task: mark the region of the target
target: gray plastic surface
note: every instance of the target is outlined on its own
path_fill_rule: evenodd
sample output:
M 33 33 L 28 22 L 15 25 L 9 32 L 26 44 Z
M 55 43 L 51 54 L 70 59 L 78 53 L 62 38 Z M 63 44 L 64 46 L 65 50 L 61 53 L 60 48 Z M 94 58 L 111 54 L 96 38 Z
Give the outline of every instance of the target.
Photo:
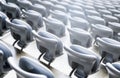
M 63 24 L 64 23 L 54 18 L 46 18 L 48 19 L 44 18 L 44 21 L 46 26 L 46 30 L 51 33 L 59 37 L 63 37 L 65 34 L 65 25 Z
M 9 3 L 5 3 L 1 2 L 0 1 L 1 9 L 4 13 L 6 13 L 7 16 L 12 19 L 16 18 L 20 18 L 21 14 L 21 10 L 20 9 L 16 4 L 8 2 Z
M 70 40 L 72 44 L 75 44 L 80 45 L 84 47 L 88 47 L 86 48 L 91 47 L 92 43 L 92 37 L 89 32 L 86 31 L 82 29 L 78 28 L 70 28 L 68 29 L 70 36 Z
M 120 42 L 117 41 L 113 39 L 104 37 L 102 38 L 97 38 L 96 41 L 97 45 L 98 43 L 99 49 L 98 47 L 99 51 L 99 52 L 102 58 L 104 58 L 103 63 L 112 62 L 110 63 L 118 61 L 120 56 Z
M 21 57 L 19 61 L 19 65 L 17 65 L 14 58 L 12 57 L 10 57 L 9 56 L 8 61 L 11 67 L 15 70 L 17 74 L 17 78 L 54 78 L 54 76 L 52 72 L 47 68 L 38 62 L 38 61 L 25 56 L 24 56 L 22 57 Z
M 69 64 L 73 69 L 77 66 L 75 73 L 75 75 L 79 78 L 79 77 L 82 78 L 87 78 L 88 75 L 96 72 L 99 66 L 100 62 L 100 57 L 98 55 L 91 51 L 81 46 L 77 45 L 72 45 L 70 46 L 66 46 L 64 47 L 66 51 L 67 51 Z
M 49 62 L 53 61 L 55 58 L 63 54 L 63 44 L 60 39 L 56 36 L 48 32 L 43 31 L 39 31 L 38 34 L 36 31 L 32 31 L 34 36 L 36 39 L 37 48 L 38 48 L 41 53 L 47 53 L 42 57 Z
M 32 30 L 31 26 L 22 20 L 18 19 L 13 19 L 11 23 L 9 20 L 9 19 L 6 20 L 7 24 L 7 27 L 8 25 L 11 31 L 11 33 L 13 37 L 15 40 L 19 40 L 18 43 L 19 46 L 23 48 L 24 47 L 26 47 L 27 43 L 32 41 L 33 39 Z
M 23 11 L 23 13 L 25 17 L 26 22 L 31 25 L 29 26 L 32 26 L 32 29 L 38 31 L 36 30 L 40 30 L 38 29 L 43 26 L 43 20 L 42 16 L 39 12 L 32 10 L 26 10 L 28 11 Z
M 106 64 L 106 68 L 108 72 L 109 76 L 109 78 L 119 78 L 120 76 L 120 63 L 118 62 L 114 62 L 116 63 L 108 63 Z

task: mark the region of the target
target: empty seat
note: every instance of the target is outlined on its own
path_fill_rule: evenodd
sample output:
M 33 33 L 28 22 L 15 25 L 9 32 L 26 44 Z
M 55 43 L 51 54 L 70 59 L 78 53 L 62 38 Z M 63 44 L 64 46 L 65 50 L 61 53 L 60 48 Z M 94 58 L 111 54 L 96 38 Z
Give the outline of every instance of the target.
M 52 8 L 52 10 L 58 10 L 66 13 L 67 11 L 66 7 L 65 7 L 61 5 L 55 4 L 57 5 L 53 5 Z
M 46 6 L 47 16 L 49 16 L 50 12 L 51 8 L 52 10 L 53 3 L 47 0 L 45 1 L 43 0 L 42 2 L 41 0 L 39 4 L 42 4 L 45 8 Z
M 115 14 L 113 15 L 119 19 L 119 23 L 120 21 L 120 14 Z
M 94 10 L 85 10 L 86 17 L 87 16 L 100 16 L 99 12 L 98 12 Z
M 55 5 L 59 2 L 61 1 L 58 0 L 49 0 Z M 58 3 L 58 5 L 59 5 L 59 4 Z
M 60 21 L 54 18 L 46 18 L 48 19 L 44 18 L 45 23 L 46 27 L 46 30 L 51 33 L 54 34 L 59 37 L 63 37 L 65 34 L 65 25 Z
M 86 31 L 82 29 L 78 28 L 70 28 L 68 29 L 70 36 L 70 40 L 72 44 L 75 44 L 80 45 L 84 47 L 88 47 L 86 48 L 91 47 L 92 41 L 92 37 L 89 32 Z
M 119 19 L 117 17 L 110 15 L 103 15 L 103 19 L 106 21 L 106 25 L 108 25 L 108 22 L 119 22 Z
M 118 34 L 120 31 L 120 23 L 113 22 L 109 22 L 108 24 L 108 28 L 109 26 L 114 32 L 114 38 L 117 39 L 118 35 Z
M 30 1 L 26 0 L 17 0 L 17 3 L 15 4 L 19 4 L 18 5 L 21 9 L 25 9 L 26 10 L 30 9 L 30 6 L 32 6 L 32 3 Z
M 119 3 L 117 1 L 118 4 L 115 4 L 114 6 L 118 11 L 120 8 L 120 7 Z
M 1 10 L 5 13 L 6 13 L 6 14 L 10 19 L 19 18 L 21 17 L 21 13 L 20 9 L 16 4 L 12 3 L 4 3 L 0 2 L 1 6 Z
M 16 53 L 14 49 L 11 45 L 9 45 L 2 41 L 0 41 L 0 77 L 2 78 L 4 77 L 2 77 L 3 75 L 4 74 L 9 73 L 7 72 L 11 70 L 11 68 L 7 60 L 8 58 L 12 56 L 12 57 L 16 58 Z
M 108 63 L 105 65 L 109 75 L 109 78 L 119 78 L 120 76 L 120 63 L 118 62 L 114 62 L 116 63 Z
M 25 16 L 25 19 L 28 24 L 31 24 L 29 25 L 33 27 L 31 28 L 37 31 L 40 27 L 44 26 L 43 25 L 43 20 L 42 15 L 38 12 L 33 10 L 29 10 L 27 11 L 23 11 L 23 15 Z
M 109 5 L 105 5 L 105 6 L 108 10 L 111 9 L 115 9 L 115 7 L 111 5 L 107 4 Z
M 70 5 L 69 3 L 68 8 L 70 10 L 74 10 L 83 11 L 83 10 L 80 6 L 74 5 Z
M 67 25 L 68 17 L 67 19 L 67 14 L 64 12 L 56 10 L 52 11 L 50 11 L 51 15 L 51 17 L 57 19 L 62 22 L 66 25 Z
M 36 4 L 41 2 L 41 0 L 27 0 L 29 1 L 33 4 Z
M 94 6 L 96 10 L 101 10 L 99 9 L 104 10 L 107 8 L 105 6 L 101 5 L 94 5 Z
M 112 62 L 110 63 L 118 61 L 120 56 L 120 42 L 117 41 L 113 39 L 104 37 L 102 38 L 97 38 L 96 41 L 99 47 L 98 50 L 99 48 L 99 52 L 103 60 L 103 64 L 107 63 L 108 62 Z
M 115 9 L 109 9 L 109 10 L 113 15 L 116 14 L 120 14 L 120 11 Z
M 79 78 L 87 78 L 89 74 L 95 73 L 98 69 L 99 67 L 100 61 L 100 57 L 95 53 L 81 46 L 77 45 L 70 45 L 72 46 L 67 47 L 69 46 L 65 46 L 65 50 L 67 51 L 68 56 L 68 60 L 69 64 L 73 70 L 72 71 L 70 74 L 70 77 L 74 71 L 74 74 Z
M 33 34 L 36 40 L 37 47 L 42 54 L 40 55 L 38 59 L 40 59 L 40 58 L 45 52 L 45 55 L 43 57 L 45 60 L 49 62 L 49 66 L 51 62 L 57 57 L 63 54 L 63 44 L 60 39 L 56 36 L 48 32 L 43 31 L 39 31 L 38 33 L 34 31 L 33 30 Z
M 83 5 L 84 10 L 94 10 L 96 9 L 92 6 L 88 5 L 84 6 Z
M 89 16 L 91 15 L 87 16 L 87 20 L 88 20 L 90 24 L 98 24 L 105 25 L 106 23 L 106 21 L 102 18 L 98 16 Z
M 108 10 L 104 9 L 106 10 L 101 9 L 97 11 L 102 15 L 100 16 L 107 15 L 112 15 L 112 13 Z
M 5 19 L 9 18 L 6 16 L 7 15 L 2 12 L 0 12 L 0 35 L 2 36 L 6 29 L 7 31 L 8 28 L 5 23 L 6 23 Z
M 41 4 L 47 8 L 47 10 L 50 10 L 52 8 L 53 4 L 51 1 L 45 0 L 44 1 L 40 1 L 40 5 Z
M 89 30 L 90 26 L 89 27 L 89 22 L 86 20 L 82 18 L 78 17 L 70 17 L 70 22 L 72 29 L 74 27 L 83 29 L 87 31 Z
M 75 5 L 79 6 L 83 8 L 85 6 L 85 4 L 77 2 L 78 1 L 71 1 L 71 5 Z M 84 10 L 85 9 L 83 9 L 83 10 Z
M 84 13 L 84 12 L 76 10 L 69 10 L 69 13 L 71 17 L 77 17 L 81 18 L 86 19 L 86 17 Z
M 90 32 L 94 39 L 96 40 L 97 37 L 111 37 L 112 39 L 113 35 L 113 30 L 110 28 L 104 25 L 98 24 L 94 25 L 93 23 L 91 26 L 91 28 Z
M 45 7 L 45 6 L 38 4 L 33 4 L 30 8 L 30 9 L 38 12 L 42 14 L 43 17 L 47 17 L 48 13 L 47 15 L 47 11 Z
M 27 43 L 32 41 L 33 39 L 32 33 L 32 29 L 30 25 L 23 21 L 19 19 L 13 19 L 10 23 L 9 19 L 6 19 L 7 25 L 10 29 L 11 30 L 11 34 L 16 41 L 14 41 L 16 42 L 12 44 L 14 45 L 18 40 L 18 46 L 22 47 L 21 48 L 21 51 L 25 46 L 26 48 Z
M 56 5 L 57 4 L 64 6 L 67 10 L 68 12 L 68 9 L 69 3 L 61 1 L 57 1 Z
M 17 75 L 17 78 L 54 78 L 54 76 L 52 72 L 47 68 L 41 64 L 36 60 L 29 57 L 23 56 L 21 58 L 20 56 L 19 63 L 19 64 L 16 63 L 14 58 L 13 57 L 9 57 L 8 60 L 8 61 L 10 65 L 15 71 Z

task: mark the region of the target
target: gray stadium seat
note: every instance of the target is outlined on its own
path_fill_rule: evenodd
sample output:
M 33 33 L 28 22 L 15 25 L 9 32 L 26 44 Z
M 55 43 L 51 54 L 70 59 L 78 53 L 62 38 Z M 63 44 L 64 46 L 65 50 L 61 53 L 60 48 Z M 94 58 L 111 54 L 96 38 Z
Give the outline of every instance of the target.
M 17 5 L 13 3 L 8 3 L 10 2 L 6 3 L 0 2 L 1 8 L 1 9 L 10 19 L 19 18 L 21 17 L 21 11 L 19 7 Z
M 28 24 L 31 24 L 29 25 L 33 27 L 31 28 L 37 31 L 40 27 L 44 26 L 43 25 L 43 20 L 42 16 L 39 12 L 32 10 L 26 10 L 28 11 L 23 11 L 23 13 L 25 20 Z
M 99 67 L 100 61 L 100 57 L 95 53 L 81 46 L 77 45 L 70 45 L 72 46 L 67 47 L 69 46 L 65 46 L 65 50 L 67 51 L 69 64 L 72 68 L 73 69 L 70 74 L 70 77 L 74 71 L 74 73 L 78 78 L 87 78 L 89 74 L 95 73 Z
M 16 41 L 13 43 L 13 47 L 15 43 L 18 42 L 18 46 L 22 47 L 21 48 L 21 52 L 23 49 L 24 48 L 28 45 L 26 44 L 30 42 L 33 40 L 32 30 L 31 26 L 22 20 L 18 19 L 13 19 L 10 23 L 9 19 L 6 19 L 7 26 L 10 28 L 11 32 L 11 34 Z
M 105 65 L 109 75 L 109 78 L 119 78 L 120 76 L 120 63 L 118 62 L 114 62 L 116 63 L 108 63 Z
M 110 63 L 118 61 L 120 56 L 120 42 L 117 41 L 113 39 L 102 37 L 104 38 L 97 38 L 96 40 L 96 44 L 97 42 L 99 49 L 98 47 L 99 51 L 99 52 L 103 60 L 103 64 L 107 63 L 108 62 L 112 62 Z
M 54 18 L 44 18 L 44 21 L 46 26 L 46 30 L 51 33 L 59 37 L 61 37 L 65 36 L 65 25 L 63 24 L 64 23 Z
M 106 21 L 102 18 L 98 16 L 93 16 L 89 15 L 88 14 L 87 19 L 90 24 L 98 24 L 105 25 L 106 23 Z
M 96 25 L 92 24 L 91 27 L 90 34 L 91 32 L 92 37 L 96 40 L 97 37 L 101 37 L 99 38 L 103 37 L 107 37 L 112 38 L 113 36 L 113 30 L 110 28 L 104 25 L 98 24 L 94 24 Z
M 21 9 L 25 9 L 26 10 L 30 9 L 30 6 L 32 6 L 32 3 L 30 1 L 26 0 L 17 0 L 17 4 Z
M 51 64 L 51 61 L 52 63 L 54 59 L 59 56 L 63 54 L 63 44 L 60 39 L 56 36 L 48 32 L 43 31 L 39 31 L 38 33 L 34 31 L 33 30 L 33 34 L 36 40 L 37 47 L 40 52 L 43 53 L 39 56 L 38 61 L 40 59 L 43 54 L 45 54 L 43 57 L 45 60 L 49 62 L 48 66 L 49 65 Z
M 13 47 L 9 45 L 2 41 L 0 41 L 0 77 L 2 78 L 4 77 L 2 77 L 3 75 L 4 74 L 9 73 L 7 72 L 11 70 L 11 68 L 7 60 L 10 56 L 11 57 L 15 58 L 16 57 L 16 53 Z
M 8 27 L 6 25 L 6 21 L 4 20 L 9 18 L 6 16 L 7 15 L 2 12 L 0 12 L 0 35 L 2 36 L 6 29 L 7 31 Z
M 75 28 L 74 27 L 83 29 L 84 30 L 88 31 L 90 27 L 89 24 L 90 23 L 86 20 L 82 18 L 78 17 L 70 17 L 69 20 L 70 20 L 71 28 Z
M 16 64 L 15 59 L 13 57 L 9 57 L 8 60 L 8 61 L 10 65 L 12 69 L 13 68 L 17 74 L 17 78 L 54 78 L 54 76 L 52 72 L 47 68 L 38 62 L 38 61 L 31 58 L 30 57 L 22 56 L 19 60 L 19 64 Z
M 75 44 L 80 45 L 84 47 L 88 47 L 86 48 L 91 47 L 92 43 L 92 37 L 89 32 L 86 31 L 82 29 L 78 28 L 70 28 L 68 29 L 70 36 L 70 40 L 72 44 Z
M 51 17 L 57 19 L 62 22 L 63 22 L 66 26 L 68 21 L 67 14 L 66 13 L 58 10 L 57 10 L 52 11 L 51 9 L 50 14 L 51 12 Z

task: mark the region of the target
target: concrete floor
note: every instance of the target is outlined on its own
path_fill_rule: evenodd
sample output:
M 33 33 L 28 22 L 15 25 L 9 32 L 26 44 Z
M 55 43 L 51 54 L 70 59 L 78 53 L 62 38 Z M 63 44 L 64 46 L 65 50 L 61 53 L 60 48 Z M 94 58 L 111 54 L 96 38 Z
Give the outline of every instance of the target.
M 70 78 L 69 76 L 68 76 L 71 70 L 72 70 L 68 63 L 67 54 L 65 50 L 64 49 L 64 54 L 61 56 L 55 59 L 51 65 L 51 71 L 55 74 L 55 78 Z M 36 46 L 36 42 L 34 40 L 32 43 L 31 41 L 25 49 L 22 50 L 25 52 L 20 53 L 22 54 L 17 53 L 17 58 L 19 58 L 21 56 L 29 56 L 33 58 L 33 59 L 37 59 L 39 57 L 40 53 Z M 100 69 L 95 73 L 88 76 L 88 78 L 108 78 L 108 75 L 104 67 L 100 66 Z M 6 34 L 1 37 L 1 41 L 2 40 L 11 45 L 12 45 L 15 40 L 13 39 L 9 31 L 6 33 Z M 69 41 L 69 35 L 67 30 L 66 32 L 66 36 L 65 36 L 61 38 L 60 38 L 64 44 L 65 45 L 70 45 L 71 43 Z M 16 78 L 16 74 L 14 70 L 12 70 L 3 78 Z M 98 53 L 97 51 L 98 50 L 94 48 L 96 47 L 89 47 L 91 48 L 87 48 L 94 51 Z M 47 64 L 47 62 L 43 59 L 41 57 L 41 61 Z M 17 45 L 16 43 L 15 47 L 19 49 L 20 49 Z M 77 78 L 74 76 L 74 73 L 71 78 Z M 45 28 L 41 28 L 40 30 L 44 30 L 43 29 L 45 30 Z

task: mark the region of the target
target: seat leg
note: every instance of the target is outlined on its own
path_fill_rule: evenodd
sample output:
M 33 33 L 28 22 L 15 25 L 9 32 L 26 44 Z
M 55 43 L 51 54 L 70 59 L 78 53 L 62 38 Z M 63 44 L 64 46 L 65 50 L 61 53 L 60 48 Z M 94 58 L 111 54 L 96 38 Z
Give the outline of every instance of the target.
M 107 64 L 105 63 L 109 62 L 112 63 L 113 62 L 113 58 L 111 54 L 107 54 L 104 58 L 103 63 Z
M 45 55 L 45 52 L 41 54 L 40 55 L 38 58 L 39 61 L 40 59 L 43 55 L 44 53 Z
M 13 45 L 14 47 L 15 43 L 19 40 L 15 40 L 17 41 L 14 41 Z
M 20 52 L 22 52 L 24 48 L 25 47 L 21 47 Z
M 70 72 L 69 76 L 72 76 L 73 73 L 77 67 L 73 68 L 74 69 Z
M 104 57 L 103 56 L 100 60 L 100 63 L 103 61 Z
M 48 66 L 49 68 L 52 62 L 51 60 L 48 64 Z

